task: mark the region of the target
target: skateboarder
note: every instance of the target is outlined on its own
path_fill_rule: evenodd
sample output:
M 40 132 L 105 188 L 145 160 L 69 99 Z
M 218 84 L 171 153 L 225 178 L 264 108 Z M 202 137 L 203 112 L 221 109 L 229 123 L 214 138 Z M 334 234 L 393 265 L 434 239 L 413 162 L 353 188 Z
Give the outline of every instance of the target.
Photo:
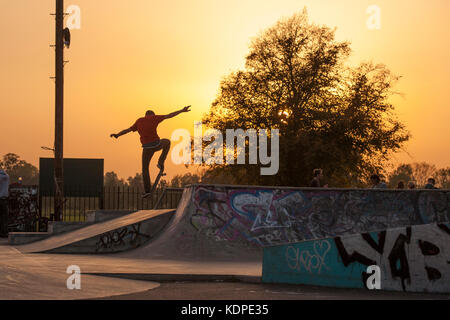
M 111 134 L 111 137 L 118 139 L 117 138 L 130 132 L 138 131 L 143 148 L 142 159 L 142 173 L 145 193 L 143 194 L 143 198 L 149 195 L 151 191 L 151 186 L 149 170 L 149 164 L 155 152 L 162 150 L 162 152 L 159 158 L 157 167 L 160 169 L 160 175 L 162 175 L 164 170 L 164 163 L 170 149 L 171 140 L 165 139 L 160 139 L 157 133 L 157 126 L 163 121 L 167 119 L 172 118 L 184 112 L 189 112 L 191 106 L 188 106 L 180 110 L 166 115 L 157 115 L 151 110 L 147 111 L 145 117 L 138 119 L 131 127 L 116 134 Z

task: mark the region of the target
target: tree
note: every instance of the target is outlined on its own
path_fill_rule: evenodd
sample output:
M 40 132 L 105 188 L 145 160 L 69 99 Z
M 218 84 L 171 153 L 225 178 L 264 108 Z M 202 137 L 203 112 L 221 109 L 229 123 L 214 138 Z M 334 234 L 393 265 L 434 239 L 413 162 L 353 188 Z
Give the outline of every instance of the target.
M 437 185 L 441 187 L 447 185 L 447 182 L 450 177 L 450 168 L 444 169 L 437 169 L 435 165 L 424 162 L 419 163 L 403 164 L 398 166 L 394 172 L 389 176 L 389 183 L 390 187 L 396 187 L 398 182 L 402 180 L 407 183 L 409 181 L 415 181 L 417 187 L 421 188 L 426 185 L 429 178 L 435 178 Z
M 436 179 L 437 186 L 440 188 L 445 189 L 450 189 L 450 167 L 446 167 L 448 168 L 442 168 L 437 171 L 435 175 Z
M 244 70 L 233 72 L 222 80 L 219 93 L 203 121 L 208 127 L 220 130 L 225 137 L 225 129 L 280 129 L 280 166 L 277 176 L 261 176 L 258 165 L 234 165 L 216 164 L 212 166 L 211 171 L 220 171 L 234 177 L 238 183 L 249 184 L 305 186 L 309 183 L 314 168 L 323 168 L 331 186 L 361 186 L 372 172 L 383 173 L 383 165 L 392 153 L 398 150 L 409 138 L 409 134 L 394 114 L 394 107 L 388 102 L 393 86 L 398 79 L 383 65 L 366 62 L 355 68 L 346 67 L 345 62 L 350 53 L 350 43 L 335 41 L 335 30 L 309 23 L 306 10 L 282 21 L 262 33 L 252 41 Z
M 23 185 L 37 185 L 39 182 L 39 172 L 38 168 L 27 162 L 23 160 L 21 160 L 19 156 L 13 153 L 9 153 L 3 156 L 3 160 L 0 161 L 0 165 L 10 177 L 10 183 L 15 183 L 19 182 L 20 177 Z
M 169 187 L 169 183 L 166 179 L 162 178 L 161 179 L 158 186 L 159 189 L 164 189 Z
M 240 171 L 232 170 L 226 170 L 231 167 L 222 167 L 211 168 L 204 171 L 201 178 L 201 183 L 206 184 L 226 184 L 233 185 L 240 184 L 242 180 L 239 178 L 246 174 L 245 170 L 246 170 L 244 166 L 241 166 Z
M 138 173 L 136 173 L 135 177 L 130 177 L 127 179 L 129 188 L 130 187 L 133 188 L 141 189 L 143 185 L 143 181 L 142 174 Z
M 422 163 L 413 163 L 412 166 L 414 180 L 416 181 L 418 187 L 423 187 L 427 184 L 427 180 L 434 177 L 436 173 L 437 170 L 435 165 L 429 164 L 425 162 L 420 162 Z
M 109 172 L 105 173 L 104 178 L 104 186 L 107 187 L 123 187 L 127 186 L 126 182 L 122 179 L 119 179 L 117 174 L 116 173 L 112 171 L 113 172 Z
M 400 164 L 394 171 L 394 172 L 389 175 L 389 181 L 388 183 L 390 188 L 396 188 L 399 182 L 402 181 L 406 184 L 410 181 L 414 180 L 413 171 L 413 167 L 409 164 Z
M 170 183 L 170 186 L 176 188 L 181 188 L 187 186 L 187 185 L 196 184 L 200 183 L 201 179 L 200 175 L 189 173 L 187 173 L 183 175 L 177 175 L 173 177 Z

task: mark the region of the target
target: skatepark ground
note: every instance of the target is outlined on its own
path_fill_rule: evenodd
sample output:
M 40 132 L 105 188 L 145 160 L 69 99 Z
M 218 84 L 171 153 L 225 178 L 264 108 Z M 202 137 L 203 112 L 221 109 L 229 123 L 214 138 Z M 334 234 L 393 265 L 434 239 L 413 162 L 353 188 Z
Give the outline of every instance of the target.
M 97 299 L 120 300 L 336 300 L 376 300 L 380 299 L 397 300 L 437 300 L 441 299 L 450 300 L 450 295 L 434 294 L 417 294 L 409 293 L 328 288 L 298 285 L 266 284 L 258 282 L 261 272 L 261 263 L 253 262 L 235 262 L 219 261 L 203 263 L 196 261 L 168 260 L 156 260 L 126 258 L 119 255 L 75 255 L 53 254 L 32 254 L 22 253 L 7 244 L 7 239 L 0 239 L 0 300 L 62 300 Z M 65 282 L 69 276 L 66 272 L 69 265 L 78 265 L 81 270 L 81 290 L 68 290 Z M 232 279 L 229 275 L 236 275 Z
M 240 282 L 168 282 L 161 283 L 159 287 L 143 292 L 103 298 L 109 300 L 450 300 L 450 295 L 424 294 L 419 294 L 379 291 L 371 291 L 359 289 L 341 289 L 299 285 L 279 284 L 260 284 Z
M 345 289 L 287 284 L 283 281 L 261 281 L 263 273 L 263 256 L 262 243 L 269 245 L 278 238 L 271 233 L 275 223 L 282 223 L 277 227 L 292 228 L 306 224 L 292 222 L 292 217 L 285 221 L 279 217 L 281 222 L 271 219 L 274 205 L 250 205 L 257 195 L 275 200 L 275 195 L 288 193 L 291 197 L 278 197 L 276 201 L 284 201 L 279 211 L 286 212 L 286 208 L 298 209 L 302 202 L 299 190 L 251 190 L 211 186 L 193 186 L 185 190 L 175 213 L 171 210 L 140 211 L 64 233 L 52 235 L 43 240 L 23 245 L 10 245 L 7 239 L 0 239 L 0 300 L 83 300 L 87 299 L 156 300 L 378 300 L 450 300 L 450 294 L 429 293 L 430 289 L 419 291 L 423 293 L 358 289 Z M 67 280 L 72 276 L 67 272 L 68 266 L 76 266 L 80 269 L 81 290 L 71 290 L 67 288 Z M 246 215 L 229 215 L 240 210 L 254 210 L 270 216 L 263 218 L 259 215 L 249 223 Z M 447 203 L 447 195 L 434 193 L 425 195 L 436 198 Z M 383 217 L 390 223 L 397 221 L 384 212 Z M 443 243 L 441 248 L 446 255 L 448 243 Z M 399 195 L 386 194 L 395 202 Z M 349 220 L 348 225 L 354 227 L 357 223 Z M 379 219 L 369 224 L 379 226 Z M 401 220 L 402 225 L 411 222 Z M 233 199 L 231 207 L 227 200 Z M 374 213 L 370 217 L 380 217 Z

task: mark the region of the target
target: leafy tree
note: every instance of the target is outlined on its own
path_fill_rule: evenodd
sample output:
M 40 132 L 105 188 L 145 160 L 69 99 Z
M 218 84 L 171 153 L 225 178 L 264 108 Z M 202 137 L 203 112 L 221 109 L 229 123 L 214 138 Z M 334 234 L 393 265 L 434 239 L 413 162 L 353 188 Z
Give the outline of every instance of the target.
M 142 174 L 138 173 L 136 173 L 135 177 L 130 177 L 127 179 L 128 185 L 129 187 L 134 188 L 141 189 L 143 185 L 143 181 Z
M 244 166 L 241 166 L 240 170 L 227 170 L 231 167 L 219 167 L 213 168 L 206 170 L 202 173 L 201 183 L 206 184 L 226 184 L 235 185 L 241 183 L 241 179 L 237 178 L 246 174 L 245 170 L 246 170 Z
M 402 181 L 405 183 L 405 187 L 408 182 L 414 180 L 413 171 L 413 167 L 409 164 L 400 164 L 394 171 L 394 172 L 389 175 L 389 183 L 388 183 L 390 188 L 396 188 L 399 182 Z
M 189 173 L 187 173 L 183 175 L 177 175 L 173 177 L 170 183 L 171 188 L 172 187 L 179 188 L 184 187 L 191 184 L 196 184 L 200 183 L 201 179 L 200 175 Z
M 429 164 L 425 162 L 420 162 L 422 163 L 414 163 L 410 166 L 412 166 L 414 180 L 417 182 L 417 186 L 422 187 L 424 187 L 427 182 L 428 179 L 434 177 L 436 173 L 437 169 L 435 165 Z
M 208 127 L 220 130 L 225 137 L 225 129 L 280 129 L 280 168 L 276 176 L 262 176 L 258 165 L 238 165 L 214 164 L 210 171 L 233 177 L 237 183 L 252 184 L 304 186 L 309 183 L 314 168 L 323 168 L 329 184 L 333 186 L 361 186 L 371 172 L 383 173 L 383 163 L 409 139 L 409 134 L 393 113 L 394 108 L 388 101 L 397 78 L 383 65 L 366 62 L 355 68 L 346 67 L 345 63 L 351 51 L 349 43 L 335 41 L 335 30 L 308 22 L 307 11 L 303 12 L 281 20 L 252 41 L 244 70 L 231 73 L 222 80 L 219 93 L 203 121 Z
M 389 183 L 390 187 L 396 187 L 398 182 L 402 180 L 406 183 L 409 181 L 415 181 L 417 186 L 420 188 L 424 187 L 426 185 L 429 178 L 435 178 L 436 182 L 436 185 L 444 188 L 447 184 L 450 178 L 450 168 L 444 169 L 437 169 L 435 165 L 424 162 L 419 163 L 403 164 L 399 165 L 389 177 Z
M 450 189 L 450 167 L 446 167 L 448 168 L 442 168 L 437 171 L 435 175 L 436 179 L 437 186 L 443 189 Z
M 158 188 L 161 189 L 168 188 L 170 184 L 169 183 L 166 179 L 162 178 L 161 179 L 159 183 Z
M 23 185 L 37 185 L 39 182 L 39 172 L 38 168 L 31 164 L 23 160 L 21 160 L 19 156 L 13 153 L 5 154 L 0 162 L 0 166 L 7 172 L 10 177 L 10 183 L 15 183 L 19 182 L 20 177 Z
M 109 172 L 105 173 L 104 178 L 104 186 L 107 187 L 123 187 L 127 186 L 126 181 L 125 183 L 124 179 L 119 179 L 117 174 L 113 171 L 111 172 Z

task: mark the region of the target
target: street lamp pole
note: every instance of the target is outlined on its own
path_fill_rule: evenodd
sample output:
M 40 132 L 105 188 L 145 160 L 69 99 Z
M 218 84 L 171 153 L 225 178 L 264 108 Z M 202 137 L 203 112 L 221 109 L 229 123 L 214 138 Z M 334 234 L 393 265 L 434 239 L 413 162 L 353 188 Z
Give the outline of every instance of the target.
M 54 153 L 55 157 L 54 172 L 55 194 L 54 201 L 54 213 L 56 221 L 61 221 L 63 215 L 64 193 L 63 164 L 63 142 L 64 98 L 64 25 L 64 18 L 65 14 L 64 9 L 64 0 L 56 0 L 56 10 L 55 17 L 56 21 L 55 36 L 55 132 Z

